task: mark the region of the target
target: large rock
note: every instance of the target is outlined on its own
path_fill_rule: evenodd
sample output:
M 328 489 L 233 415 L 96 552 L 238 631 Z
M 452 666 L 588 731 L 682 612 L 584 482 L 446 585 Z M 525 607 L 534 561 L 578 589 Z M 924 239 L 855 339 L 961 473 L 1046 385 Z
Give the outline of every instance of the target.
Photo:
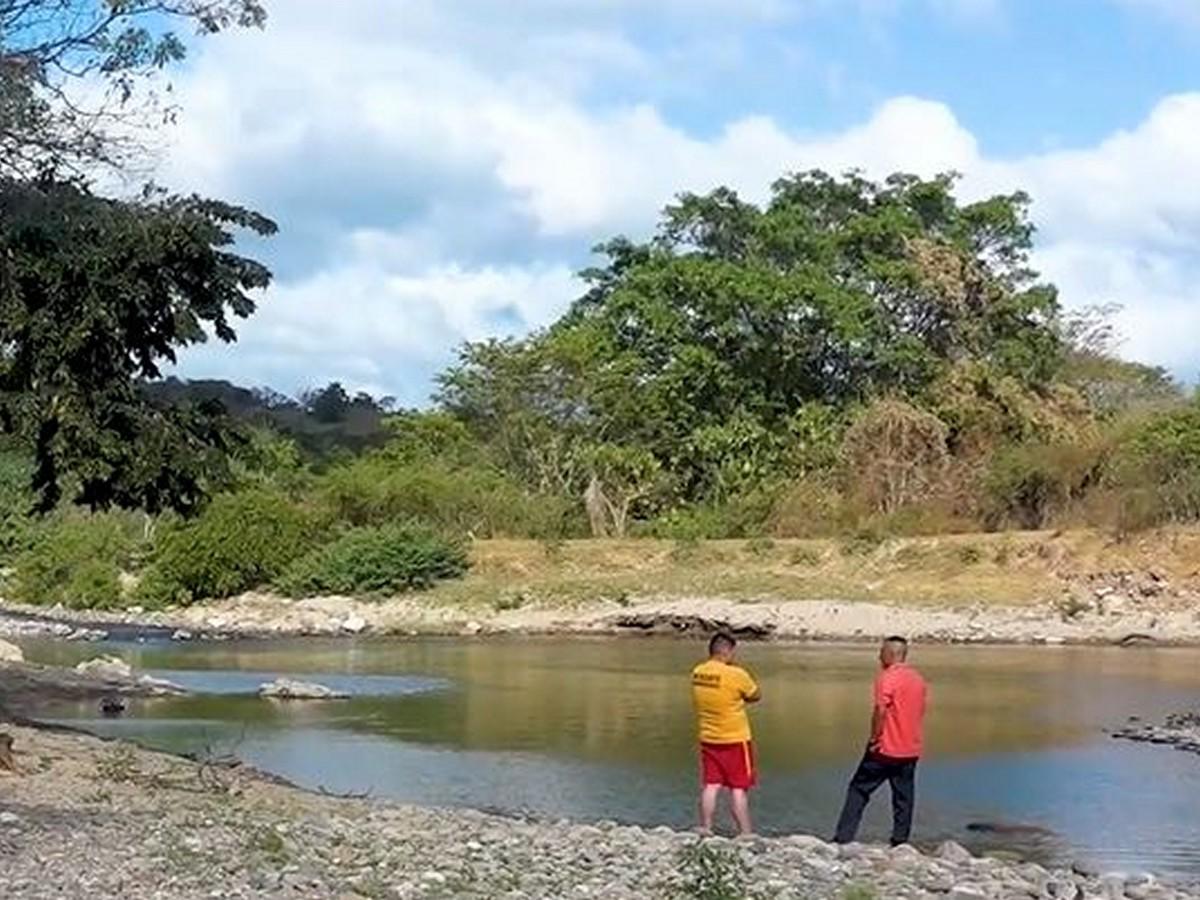
M 133 676 L 132 667 L 125 661 L 113 656 L 101 656 L 77 664 L 75 670 L 83 674 L 106 680 L 130 680 Z
M 16 663 L 20 663 L 24 661 L 23 653 L 19 647 L 3 640 L 0 640 L 0 664 Z
M 961 845 L 953 841 L 945 841 L 938 848 L 936 853 L 937 857 L 951 864 L 960 865 L 971 862 L 974 856 L 965 848 Z
M 264 697 L 277 699 L 300 700 L 321 700 L 344 699 L 349 695 L 322 685 L 303 682 L 281 677 L 270 683 L 264 684 L 260 687 L 258 693 Z

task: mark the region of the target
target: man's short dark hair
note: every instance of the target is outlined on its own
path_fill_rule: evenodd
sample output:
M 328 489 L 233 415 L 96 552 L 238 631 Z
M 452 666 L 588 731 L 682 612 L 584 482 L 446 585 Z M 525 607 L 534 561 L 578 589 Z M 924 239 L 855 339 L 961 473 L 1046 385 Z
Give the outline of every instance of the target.
M 733 635 L 726 632 L 718 632 L 712 636 L 709 642 L 709 655 L 712 656 L 722 651 L 734 649 L 737 642 Z
M 907 647 L 908 641 L 906 637 L 895 635 L 885 638 L 885 643 L 895 643 Z

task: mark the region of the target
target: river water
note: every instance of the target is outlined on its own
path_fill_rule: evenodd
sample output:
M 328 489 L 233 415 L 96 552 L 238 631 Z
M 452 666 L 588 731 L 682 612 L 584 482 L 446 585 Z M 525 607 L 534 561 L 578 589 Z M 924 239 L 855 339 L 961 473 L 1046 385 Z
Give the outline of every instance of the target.
M 170 750 L 227 752 L 307 786 L 435 805 L 459 805 L 551 816 L 690 826 L 697 775 L 687 672 L 704 648 L 691 641 L 632 639 L 393 640 L 277 640 L 269 642 L 103 644 L 102 649 L 198 692 L 194 697 L 137 702 L 122 719 L 102 719 L 92 705 L 39 709 L 45 716 Z M 1001 850 L 1050 863 L 1085 861 L 1105 869 L 1200 877 L 1200 758 L 1168 749 L 1114 741 L 1103 732 L 1134 715 L 1149 719 L 1200 705 L 1200 651 L 1172 649 L 921 647 L 911 659 L 932 683 L 926 754 L 918 773 L 917 843 L 954 838 L 978 851 Z M 865 741 L 875 650 L 865 647 L 742 644 L 740 660 L 758 676 L 766 699 L 751 711 L 762 779 L 752 802 L 759 831 L 830 834 L 846 782 Z M 328 703 L 281 703 L 258 699 L 253 690 L 282 673 L 350 691 L 351 700 Z M 96 646 L 28 641 L 24 648 L 33 660 L 68 664 L 100 652 Z M 887 787 L 880 790 L 864 824 L 864 838 L 881 839 L 887 835 Z M 977 822 L 1038 826 L 1051 834 L 980 832 L 967 827 Z

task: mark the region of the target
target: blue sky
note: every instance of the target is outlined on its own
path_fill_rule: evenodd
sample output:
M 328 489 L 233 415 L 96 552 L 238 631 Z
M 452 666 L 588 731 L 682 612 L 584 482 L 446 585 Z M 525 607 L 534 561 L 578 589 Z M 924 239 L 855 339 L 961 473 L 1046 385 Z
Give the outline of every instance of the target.
M 199 42 L 175 86 L 182 113 L 163 148 L 159 178 L 171 185 L 253 205 L 280 221 L 281 233 L 260 250 L 278 276 L 235 348 L 207 346 L 186 354 L 180 372 L 293 391 L 332 379 L 419 405 L 461 341 L 528 331 L 553 320 L 580 288 L 573 277 L 595 242 L 618 233 L 648 235 L 662 205 L 678 192 L 729 184 L 755 200 L 785 171 L 808 168 L 962 172 L 965 198 L 1022 187 L 1034 195 L 1039 234 L 1037 262 L 1071 306 L 1119 302 L 1124 354 L 1168 366 L 1187 381 L 1200 371 L 1195 341 L 1200 311 L 1200 0 L 454 0 L 340 0 L 335 8 L 322 0 L 274 0 L 267 31 L 225 35 Z

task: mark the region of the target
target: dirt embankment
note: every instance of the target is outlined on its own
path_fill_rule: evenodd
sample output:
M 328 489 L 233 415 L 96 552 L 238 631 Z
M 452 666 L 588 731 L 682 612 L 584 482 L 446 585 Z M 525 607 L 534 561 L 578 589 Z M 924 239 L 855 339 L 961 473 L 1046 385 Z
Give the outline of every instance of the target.
M 295 600 L 259 593 L 179 609 L 92 614 L 3 606 L 9 613 L 55 615 L 71 624 L 0 620 L 0 634 L 52 629 L 82 639 L 97 636 L 79 625 L 100 631 L 144 627 L 168 630 L 179 639 L 241 635 L 574 633 L 597 634 L 703 631 L 722 626 L 749 636 L 821 640 L 868 640 L 895 631 L 926 642 L 1067 643 L 1079 642 L 1200 644 L 1200 530 L 1175 530 L 1119 541 L 1094 532 L 964 535 L 883 541 L 724 541 L 693 544 L 656 541 L 584 541 L 556 544 L 510 541 L 476 543 L 471 574 L 425 594 L 382 599 L 330 597 Z

